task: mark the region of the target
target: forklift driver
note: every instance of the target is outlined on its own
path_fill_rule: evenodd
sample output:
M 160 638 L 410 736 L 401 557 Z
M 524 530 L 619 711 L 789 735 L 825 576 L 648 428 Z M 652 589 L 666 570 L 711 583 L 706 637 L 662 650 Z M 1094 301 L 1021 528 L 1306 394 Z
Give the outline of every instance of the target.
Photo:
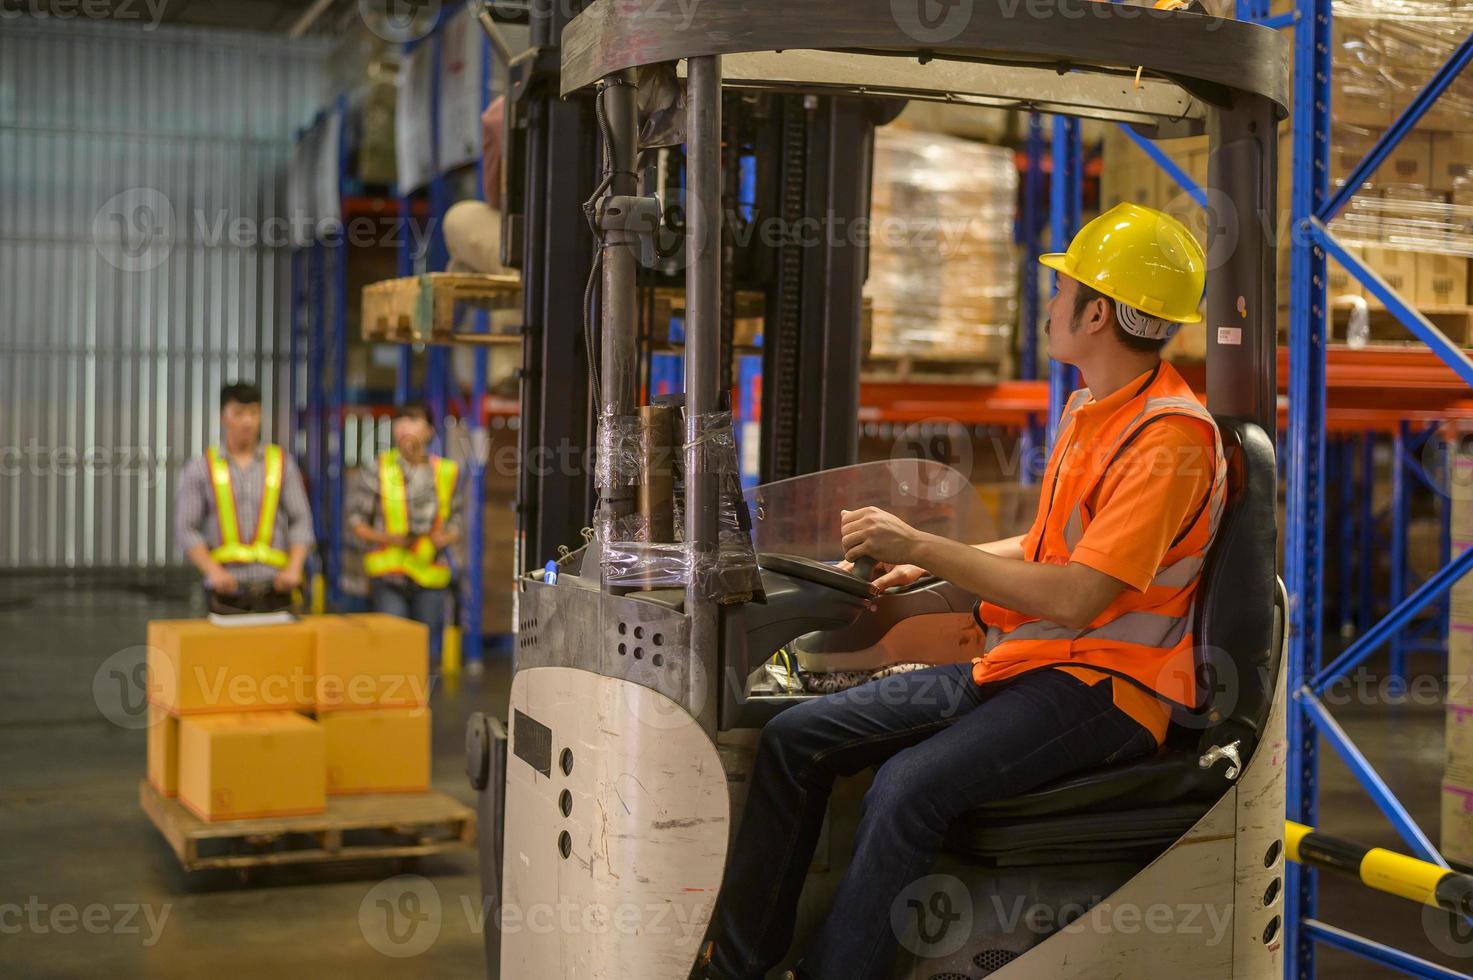
M 850 860 L 823 925 L 788 978 L 871 980 L 888 976 L 897 943 L 890 911 L 908 886 L 928 873 L 951 823 L 965 810 L 1080 772 L 1154 752 L 1166 733 L 1171 705 L 1196 706 L 1189 610 L 1223 505 L 1226 471 L 1216 424 L 1160 351 L 1180 325 L 1199 323 L 1206 257 L 1191 233 L 1171 216 L 1134 204 L 1120 204 L 1084 226 L 1066 252 L 1043 255 L 1040 262 L 1057 272 L 1058 290 L 1049 307 L 1049 354 L 1078 368 L 1085 384 L 1067 403 L 1044 477 L 1037 516 L 1026 535 L 975 546 L 927 534 L 872 506 L 840 514 L 846 559 L 873 558 L 881 570 L 876 589 L 904 586 L 930 573 L 980 596 L 974 617 L 986 633 L 985 654 L 976 661 L 917 670 L 798 704 L 780 714 L 761 731 L 748 799 L 696 976 L 721 980 L 759 980 L 783 958 L 792 940 L 795 911 L 835 777 L 876 766 Z

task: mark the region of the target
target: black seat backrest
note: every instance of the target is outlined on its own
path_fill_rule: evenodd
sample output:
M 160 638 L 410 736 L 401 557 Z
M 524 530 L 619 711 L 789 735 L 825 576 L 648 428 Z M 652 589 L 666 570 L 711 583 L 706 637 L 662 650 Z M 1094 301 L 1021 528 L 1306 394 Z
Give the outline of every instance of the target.
M 1193 621 L 1200 713 L 1179 712 L 1175 719 L 1185 740 L 1195 739 L 1201 749 L 1241 739 L 1245 759 L 1266 722 L 1276 685 L 1282 643 L 1277 574 L 1276 482 L 1277 474 L 1273 442 L 1257 423 L 1234 417 L 1216 416 L 1227 463 L 1227 495 L 1218 531 L 1207 557 L 1195 602 Z

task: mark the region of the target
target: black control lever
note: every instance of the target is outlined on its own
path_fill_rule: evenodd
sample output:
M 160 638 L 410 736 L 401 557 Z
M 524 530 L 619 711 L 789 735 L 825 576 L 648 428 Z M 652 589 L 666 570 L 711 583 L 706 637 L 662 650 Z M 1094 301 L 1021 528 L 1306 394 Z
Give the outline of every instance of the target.
M 867 583 L 873 580 L 877 560 L 870 556 L 862 556 L 853 562 L 851 574 Z

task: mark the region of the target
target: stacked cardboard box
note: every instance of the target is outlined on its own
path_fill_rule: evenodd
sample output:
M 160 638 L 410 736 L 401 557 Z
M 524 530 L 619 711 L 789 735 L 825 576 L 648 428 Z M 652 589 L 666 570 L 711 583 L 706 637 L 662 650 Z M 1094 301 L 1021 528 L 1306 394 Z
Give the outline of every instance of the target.
M 318 812 L 325 807 L 322 736 L 314 724 L 295 712 L 312 707 L 313 637 L 303 623 L 243 628 L 218 627 L 205 620 L 152 621 L 148 626 L 149 780 L 163 796 L 178 796 L 181 804 L 203 819 L 216 820 Z
M 1473 577 L 1466 576 L 1454 584 L 1450 591 L 1451 614 L 1448 641 L 1445 766 L 1442 799 L 1441 851 L 1448 858 L 1473 863 Z M 1453 552 L 1458 555 L 1473 545 L 1473 451 L 1465 446 L 1465 437 L 1454 444 L 1449 467 L 1448 484 Z
M 376 614 L 312 618 L 288 625 L 224 627 L 202 620 L 151 621 L 148 630 L 148 778 L 153 788 L 207 821 L 321 813 L 329 793 L 427 789 L 429 768 L 429 723 L 426 631 L 423 625 Z
M 1416 307 L 1426 309 L 1462 308 L 1471 304 L 1469 263 L 1473 253 L 1473 76 L 1460 77 L 1370 177 L 1331 226 L 1338 239 Z M 1473 20 L 1473 0 L 1400 0 L 1393 9 L 1372 0 L 1336 0 L 1330 172 L 1332 188 L 1343 183 L 1411 99 L 1440 68 Z M 1101 189 L 1102 207 L 1130 199 L 1172 212 L 1201 234 L 1206 231 L 1201 210 L 1121 132 L 1106 132 Z M 1280 128 L 1277 245 L 1278 307 L 1289 306 L 1292 128 L 1286 123 Z M 1327 264 L 1327 292 L 1332 306 L 1350 306 L 1359 298 L 1376 307 L 1381 303 L 1333 260 Z M 1206 138 L 1163 141 L 1157 144 L 1200 184 L 1206 180 Z
M 873 305 L 871 355 L 875 357 L 982 361 L 1010 374 L 1018 275 L 1013 233 L 1017 174 L 1011 150 L 946 135 L 883 127 L 876 132 L 871 220 L 863 236 L 869 243 L 869 275 L 865 290 Z M 859 234 L 859 229 L 834 229 L 831 234 Z
M 307 621 L 315 635 L 315 714 L 325 738 L 326 789 L 329 794 L 411 791 L 425 791 L 429 786 L 431 717 L 428 705 L 428 631 L 422 624 L 379 613 L 312 617 Z
M 1367 264 L 1403 298 L 1421 309 L 1463 308 L 1469 304 L 1469 257 L 1473 255 L 1473 223 L 1461 209 L 1461 191 L 1473 169 L 1473 77 L 1457 79 L 1379 166 L 1331 228 L 1340 240 L 1361 249 Z M 1473 0 L 1403 0 L 1392 10 L 1366 0 L 1344 0 L 1336 4 L 1331 182 L 1339 187 L 1465 36 L 1473 12 Z M 1382 303 L 1373 293 L 1363 291 L 1372 307 Z

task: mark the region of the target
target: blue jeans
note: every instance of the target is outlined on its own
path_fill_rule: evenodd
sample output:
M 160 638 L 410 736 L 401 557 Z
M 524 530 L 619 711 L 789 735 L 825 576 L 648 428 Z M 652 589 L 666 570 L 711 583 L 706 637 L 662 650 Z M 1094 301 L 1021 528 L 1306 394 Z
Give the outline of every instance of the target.
M 445 603 L 449 589 L 427 589 L 407 579 L 399 578 L 375 578 L 371 583 L 374 611 L 424 623 L 429 629 L 429 651 L 433 660 L 440 652 L 445 614 Z
M 792 940 L 794 915 L 835 777 L 878 766 L 866 798 L 852 856 L 823 925 L 799 965 L 799 976 L 816 980 L 868 980 L 887 977 L 898 943 L 891 924 L 891 906 L 909 884 L 928 874 L 950 825 L 965 809 L 1027 791 L 1068 774 L 1146 754 L 1156 747 L 1150 732 L 1114 706 L 1110 681 L 1091 686 L 1061 670 L 1041 669 L 1003 683 L 980 687 L 972 681 L 970 662 L 900 674 L 800 704 L 781 713 L 761 731 L 749 795 L 714 915 L 716 950 L 711 965 L 728 980 L 759 980 L 783 958 Z

